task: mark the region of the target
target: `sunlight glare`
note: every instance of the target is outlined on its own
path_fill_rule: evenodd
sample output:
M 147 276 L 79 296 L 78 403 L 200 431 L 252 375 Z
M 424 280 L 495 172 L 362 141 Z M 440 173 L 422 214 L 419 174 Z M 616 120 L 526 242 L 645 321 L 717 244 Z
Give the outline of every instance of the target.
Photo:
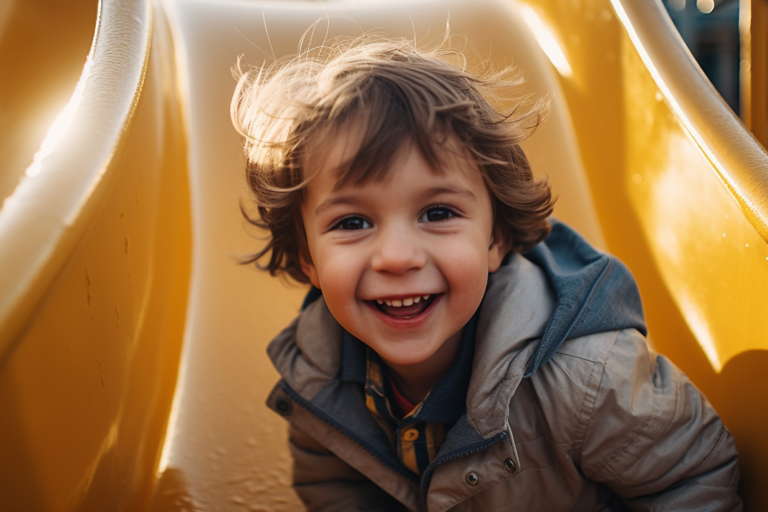
M 568 78 L 573 75 L 572 70 L 561 47 L 558 43 L 553 33 L 532 8 L 526 5 L 521 5 L 522 17 L 525 22 L 533 34 L 537 42 L 548 58 L 561 76 Z
M 79 105 L 81 101 L 86 82 L 90 76 L 91 59 L 89 55 L 84 66 L 83 71 L 74 91 L 68 103 L 57 116 L 48 130 L 39 149 L 33 156 L 33 161 L 24 173 L 26 177 L 32 178 L 38 175 L 42 169 L 42 161 L 55 150 L 62 138 L 67 132 L 73 121 Z

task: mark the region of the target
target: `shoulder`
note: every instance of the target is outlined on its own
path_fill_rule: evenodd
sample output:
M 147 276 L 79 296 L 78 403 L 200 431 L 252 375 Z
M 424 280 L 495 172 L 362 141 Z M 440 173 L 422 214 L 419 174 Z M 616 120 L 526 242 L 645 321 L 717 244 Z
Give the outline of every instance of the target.
M 692 503 L 706 503 L 711 510 L 739 509 L 736 488 L 738 477 L 738 460 L 734 441 L 715 411 L 701 392 L 669 359 L 650 350 L 644 336 L 634 329 L 622 329 L 576 338 L 565 343 L 551 360 L 529 379 L 526 390 L 533 390 L 545 419 L 537 423 L 553 430 L 551 438 L 559 445 L 568 447 L 568 455 L 586 478 L 606 484 L 624 500 L 647 505 L 648 509 L 690 509 Z
M 553 361 L 551 371 L 567 372 L 577 382 L 582 399 L 574 414 L 577 419 L 572 439 L 579 448 L 580 465 L 586 476 L 594 480 L 611 482 L 616 491 L 625 483 L 633 482 L 633 493 L 653 492 L 693 471 L 717 449 L 722 450 L 726 458 L 734 456 L 735 451 L 726 446 L 731 440 L 716 412 L 688 377 L 663 355 L 657 354 L 648 347 L 645 337 L 634 329 L 625 329 L 575 339 L 563 345 Z
M 651 381 L 656 358 L 649 350 L 643 335 L 634 329 L 627 329 L 601 332 L 571 339 L 563 343 L 552 358 L 528 379 L 524 379 L 518 394 L 527 401 L 534 400 L 536 404 L 529 403 L 527 407 L 539 410 L 546 423 L 555 426 L 552 435 L 559 442 L 573 443 L 578 446 L 583 440 L 596 414 L 611 414 L 627 424 L 635 424 L 639 418 L 632 415 L 641 413 L 636 394 L 644 387 L 636 385 L 639 378 Z M 600 410 L 600 403 L 612 403 L 615 407 L 608 411 Z M 643 406 L 651 407 L 643 412 L 653 411 L 653 402 L 646 397 Z
M 639 344 L 644 343 L 642 335 L 631 329 L 621 331 L 606 331 L 571 339 L 563 343 L 551 359 L 528 378 L 523 379 L 517 392 L 515 408 L 521 406 L 520 401 L 524 402 L 523 408 L 539 411 L 540 419 L 547 424 L 555 426 L 552 435 L 559 443 L 573 442 L 582 437 L 585 426 L 592 414 L 595 402 L 599 391 L 604 383 L 605 374 L 609 365 L 613 371 L 613 354 L 626 339 L 630 339 Z M 617 369 L 616 374 L 621 375 L 622 371 Z
M 644 336 L 634 328 L 601 332 L 567 340 L 558 350 L 550 362 L 539 370 L 541 380 L 555 384 L 562 389 L 565 380 L 580 399 L 573 405 L 586 419 L 595 413 L 603 401 L 614 405 L 611 410 L 600 410 L 601 413 L 622 416 L 627 422 L 638 424 L 645 415 L 659 415 L 660 399 L 677 395 L 679 386 L 690 383 L 684 374 L 667 359 L 658 355 L 650 349 Z M 584 410 L 591 406 L 594 410 Z
M 567 340 L 558 349 L 551 359 L 529 378 L 540 386 L 548 384 L 562 390 L 566 382 L 568 388 L 580 391 L 599 388 L 606 372 L 614 373 L 621 375 L 627 373 L 621 368 L 635 365 L 638 359 L 646 359 L 649 355 L 645 339 L 639 332 L 632 328 L 628 329 L 599 332 Z

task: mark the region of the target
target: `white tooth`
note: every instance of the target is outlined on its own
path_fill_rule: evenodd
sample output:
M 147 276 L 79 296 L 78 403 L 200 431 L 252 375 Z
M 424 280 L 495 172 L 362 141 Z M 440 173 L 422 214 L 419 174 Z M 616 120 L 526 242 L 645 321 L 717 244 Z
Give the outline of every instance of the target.
M 375 301 L 379 304 L 383 304 L 383 300 L 376 299 L 378 300 Z
M 384 301 L 387 306 L 392 306 L 392 302 L 387 300 L 384 300 Z
M 413 305 L 414 301 L 412 298 L 407 298 L 402 301 L 403 306 L 409 306 Z
M 423 299 L 426 300 L 431 296 L 429 295 L 423 295 Z
M 420 296 L 413 298 L 413 302 L 417 304 L 420 302 L 421 298 Z
M 400 300 L 393 300 L 392 303 L 393 306 L 396 307 L 401 307 L 402 305 L 402 301 Z

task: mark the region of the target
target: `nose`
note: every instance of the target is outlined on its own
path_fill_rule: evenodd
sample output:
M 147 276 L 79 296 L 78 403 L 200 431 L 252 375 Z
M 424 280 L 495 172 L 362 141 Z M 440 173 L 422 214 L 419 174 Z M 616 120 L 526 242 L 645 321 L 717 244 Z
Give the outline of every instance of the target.
M 393 226 L 380 234 L 376 250 L 372 258 L 371 264 L 373 269 L 378 272 L 401 275 L 413 270 L 421 269 L 426 265 L 427 257 L 417 235 L 406 228 Z

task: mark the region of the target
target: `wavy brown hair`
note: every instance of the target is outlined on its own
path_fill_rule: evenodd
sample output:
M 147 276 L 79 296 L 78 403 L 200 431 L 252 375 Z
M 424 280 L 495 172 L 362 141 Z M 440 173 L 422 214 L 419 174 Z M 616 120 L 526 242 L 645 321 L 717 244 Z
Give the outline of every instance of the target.
M 444 159 L 469 156 L 482 174 L 492 199 L 496 235 L 502 237 L 514 251 L 525 252 L 545 238 L 551 230 L 546 218 L 551 214 L 554 202 L 547 180 L 536 180 L 520 144 L 542 121 L 548 108 L 545 100 L 534 101 L 521 92 L 522 78 L 512 67 L 474 75 L 466 71 L 463 55 L 456 50 L 442 48 L 427 52 L 419 51 L 409 40 L 365 36 L 354 38 L 338 38 L 325 45 L 301 52 L 296 56 L 243 72 L 238 61 L 238 84 L 230 107 L 233 124 L 245 140 L 246 176 L 259 216 L 250 215 L 241 207 L 248 222 L 269 232 L 266 246 L 243 262 L 255 264 L 273 275 L 286 274 L 302 284 L 309 281 L 301 269 L 301 258 L 311 263 L 301 216 L 304 189 L 320 168 L 315 158 L 320 148 L 352 126 L 362 134 L 360 146 L 353 157 L 338 169 L 338 186 L 383 178 L 394 156 L 407 143 L 415 144 L 432 168 L 439 172 Z M 449 138 L 455 138 L 464 150 L 463 156 L 447 149 Z M 269 260 L 265 266 L 258 262 L 268 256 Z

